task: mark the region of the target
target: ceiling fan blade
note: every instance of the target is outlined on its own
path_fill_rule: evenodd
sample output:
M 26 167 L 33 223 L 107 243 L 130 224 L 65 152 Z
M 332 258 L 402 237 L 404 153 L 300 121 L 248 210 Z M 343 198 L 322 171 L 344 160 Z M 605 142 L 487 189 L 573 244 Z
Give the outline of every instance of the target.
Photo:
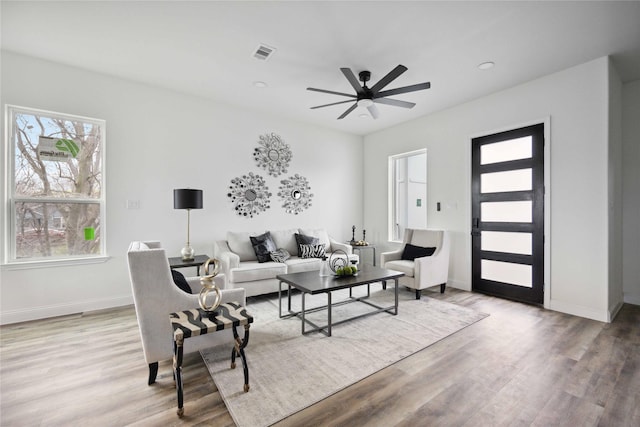
M 380 92 L 374 95 L 374 98 L 378 98 L 411 92 L 416 91 L 428 89 L 430 88 L 430 82 L 423 83 L 399 88 L 398 88 Z
M 352 102 L 354 101 L 352 100 L 345 100 L 347 101 L 342 101 L 333 103 L 310 107 L 310 109 L 316 109 L 331 106 L 345 103 Z
M 379 112 L 377 106 L 374 104 L 371 105 L 367 107 L 367 108 L 373 118 L 376 119 L 379 117 Z
M 390 72 L 376 83 L 371 89 L 374 94 L 386 86 L 392 81 L 406 71 L 407 71 L 407 66 L 399 65 Z
M 356 95 L 343 93 L 339 92 L 332 91 L 321 89 L 314 88 L 308 87 L 307 90 L 318 92 L 331 94 L 345 96 L 352 98 L 356 98 Z
M 377 99 L 373 99 L 374 103 L 379 103 L 389 105 L 406 108 L 412 108 L 417 104 L 413 103 L 404 101 L 385 98 L 375 98 Z
M 345 111 L 342 115 L 338 117 L 338 120 L 342 119 L 345 117 L 357 107 L 357 103 L 354 103 L 350 108 Z
M 339 68 L 342 72 L 354 89 L 358 94 L 362 94 L 365 92 L 364 91 L 359 82 L 359 81 L 354 74 L 351 69 L 347 68 Z

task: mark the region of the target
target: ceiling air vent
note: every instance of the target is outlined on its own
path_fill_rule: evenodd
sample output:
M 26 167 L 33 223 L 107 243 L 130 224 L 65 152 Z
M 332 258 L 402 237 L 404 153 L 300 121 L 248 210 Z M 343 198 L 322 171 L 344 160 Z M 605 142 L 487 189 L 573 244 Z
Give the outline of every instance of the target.
M 259 60 L 268 60 L 273 54 L 276 50 L 275 48 L 267 46 L 263 44 L 262 44 L 258 46 L 253 55 L 253 57 Z

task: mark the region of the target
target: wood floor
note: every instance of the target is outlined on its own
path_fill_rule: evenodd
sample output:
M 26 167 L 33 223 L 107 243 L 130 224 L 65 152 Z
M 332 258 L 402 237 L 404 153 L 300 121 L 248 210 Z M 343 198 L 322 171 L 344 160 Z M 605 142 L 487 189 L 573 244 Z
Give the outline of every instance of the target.
M 640 306 L 625 305 L 613 323 L 605 324 L 482 295 L 448 289 L 443 296 L 435 292 L 424 292 L 422 296 L 441 299 L 489 313 L 489 317 L 409 357 L 281 422 L 278 426 L 578 426 L 640 426 Z M 175 390 L 169 361 L 161 363 L 157 383 L 147 387 L 147 366 L 144 361 L 133 306 L 1 327 L 0 380 L 0 426 L 179 426 L 188 425 L 233 426 L 233 422 L 198 353 L 186 356 L 184 364 L 185 416 L 177 419 Z

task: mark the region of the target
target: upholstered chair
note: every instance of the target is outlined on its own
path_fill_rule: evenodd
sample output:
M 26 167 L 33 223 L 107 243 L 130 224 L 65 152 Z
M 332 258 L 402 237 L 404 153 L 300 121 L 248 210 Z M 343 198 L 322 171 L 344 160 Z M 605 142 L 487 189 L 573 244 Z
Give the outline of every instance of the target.
M 422 290 L 433 286 L 440 285 L 440 292 L 444 293 L 448 277 L 450 249 L 449 235 L 447 231 L 439 230 L 413 229 L 405 229 L 402 247 L 395 251 L 387 252 L 380 254 L 380 265 L 385 268 L 402 272 L 406 275 L 399 279 L 399 284 L 414 289 L 416 293 L 416 299 L 420 299 Z M 401 259 L 407 244 L 425 248 L 435 248 L 435 252 L 429 256 L 418 257 L 413 260 Z
M 177 287 L 173 280 L 166 252 L 157 241 L 140 242 L 136 241 L 130 244 L 128 251 L 128 266 L 133 295 L 145 359 L 149 366 L 148 385 L 154 384 L 158 370 L 158 362 L 173 357 L 172 330 L 169 317 L 170 313 L 199 307 L 198 297 L 201 287 L 198 277 L 186 278 L 193 294 L 189 294 Z M 232 348 L 234 341 L 231 329 L 190 338 L 184 342 L 184 354 L 226 343 Z M 222 303 L 234 301 L 246 306 L 244 289 L 224 290 L 224 275 L 215 276 L 215 283 L 221 289 Z

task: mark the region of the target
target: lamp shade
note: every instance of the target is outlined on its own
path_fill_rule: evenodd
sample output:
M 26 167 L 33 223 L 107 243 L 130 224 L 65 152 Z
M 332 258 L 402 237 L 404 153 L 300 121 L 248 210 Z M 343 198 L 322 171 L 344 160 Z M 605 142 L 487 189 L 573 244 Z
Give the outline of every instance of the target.
M 203 209 L 203 191 L 195 189 L 174 189 L 174 209 Z

